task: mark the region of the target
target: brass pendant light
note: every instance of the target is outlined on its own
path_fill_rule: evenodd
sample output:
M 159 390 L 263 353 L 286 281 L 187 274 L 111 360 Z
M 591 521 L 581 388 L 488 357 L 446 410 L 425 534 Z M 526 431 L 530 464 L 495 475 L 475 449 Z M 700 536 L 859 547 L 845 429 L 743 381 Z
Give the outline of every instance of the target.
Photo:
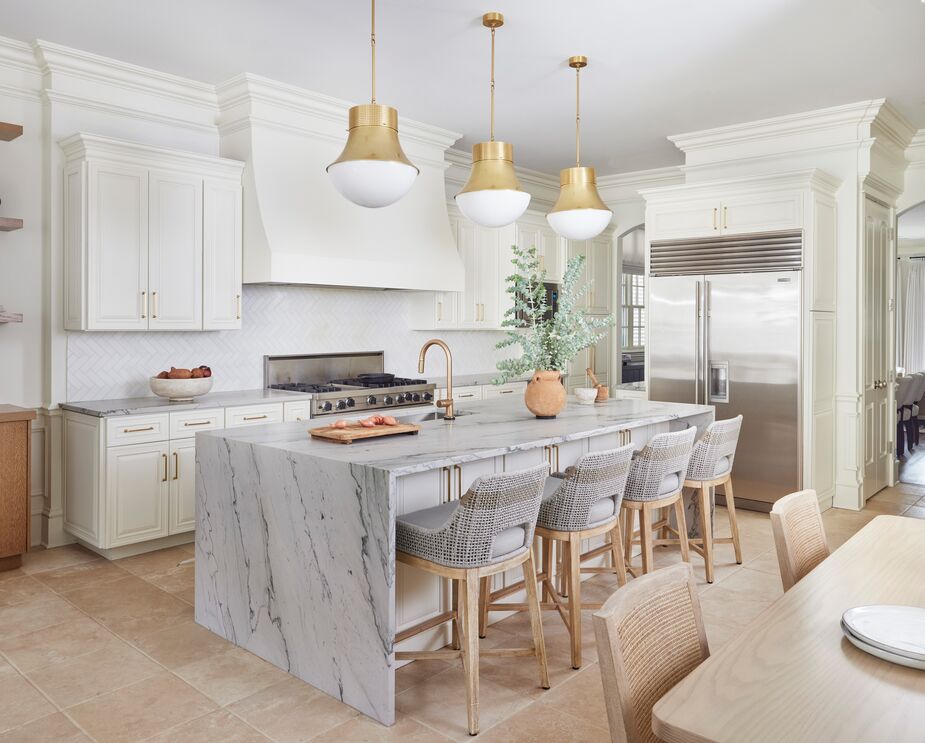
M 610 224 L 612 212 L 601 199 L 597 190 L 595 170 L 591 167 L 581 166 L 580 161 L 580 70 L 589 64 L 586 56 L 573 56 L 568 59 L 568 65 L 576 71 L 576 109 L 575 126 L 576 166 L 560 170 L 560 193 L 556 203 L 547 218 L 550 225 L 559 235 L 572 240 L 585 240 L 597 236 Z
M 410 189 L 419 171 L 408 159 L 402 149 L 398 136 L 398 114 L 395 108 L 376 103 L 376 61 L 375 0 L 371 0 L 371 36 L 372 88 L 371 103 L 351 107 L 349 111 L 349 130 L 347 142 L 340 156 L 326 169 L 334 185 L 345 198 L 361 206 L 375 208 L 387 206 L 400 200 Z
M 473 164 L 469 179 L 463 188 L 455 197 L 457 204 L 464 215 L 477 224 L 487 227 L 500 227 L 512 223 L 522 215 L 530 202 L 530 194 L 522 190 L 514 169 L 512 144 L 494 140 L 495 86 L 494 72 L 495 50 L 495 31 L 505 23 L 502 13 L 494 12 L 483 15 L 482 24 L 491 30 L 490 117 L 490 140 L 473 145 Z

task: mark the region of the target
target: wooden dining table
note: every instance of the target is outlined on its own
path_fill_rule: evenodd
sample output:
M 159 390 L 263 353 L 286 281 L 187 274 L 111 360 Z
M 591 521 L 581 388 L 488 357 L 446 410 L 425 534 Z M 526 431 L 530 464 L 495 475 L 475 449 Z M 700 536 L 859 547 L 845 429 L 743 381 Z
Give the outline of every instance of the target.
M 792 743 L 925 741 L 925 672 L 883 661 L 854 647 L 843 635 L 839 622 L 845 610 L 859 605 L 886 604 L 925 606 L 925 520 L 885 515 L 876 517 L 656 703 L 651 725 L 656 736 L 669 743 L 744 742 L 774 741 Z

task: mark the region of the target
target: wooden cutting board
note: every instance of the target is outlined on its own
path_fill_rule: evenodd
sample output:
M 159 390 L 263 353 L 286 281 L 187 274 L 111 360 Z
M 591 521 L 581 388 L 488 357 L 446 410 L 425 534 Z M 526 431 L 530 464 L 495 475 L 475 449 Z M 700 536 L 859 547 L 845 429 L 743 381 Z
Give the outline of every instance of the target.
M 342 428 L 323 427 L 308 430 L 312 437 L 323 439 L 339 443 L 348 444 L 358 440 L 403 434 L 417 434 L 420 430 L 420 426 L 413 424 L 382 425 L 371 428 L 356 424 Z

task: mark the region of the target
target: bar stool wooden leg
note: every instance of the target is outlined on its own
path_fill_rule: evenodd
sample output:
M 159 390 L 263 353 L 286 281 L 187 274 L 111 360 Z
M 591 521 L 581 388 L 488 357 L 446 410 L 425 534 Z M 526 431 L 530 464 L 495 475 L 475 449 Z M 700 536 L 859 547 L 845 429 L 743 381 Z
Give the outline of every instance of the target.
M 483 639 L 486 637 L 489 598 L 491 591 L 491 577 L 484 577 L 480 579 L 480 598 L 479 621 L 479 637 Z
M 624 538 L 624 559 L 627 564 L 631 563 L 633 532 L 634 509 L 629 508 L 625 508 L 623 514 L 625 521 L 623 532 Z
M 678 499 L 675 503 L 674 506 L 678 529 L 678 534 L 682 560 L 689 563 L 690 557 L 686 521 L 684 510 L 684 499 L 680 495 Z
M 451 601 L 453 616 L 451 627 L 452 635 L 452 643 L 451 647 L 455 650 L 459 650 L 461 646 L 459 615 L 460 608 L 459 599 L 459 590 L 458 581 L 451 579 Z
M 464 669 L 466 680 L 466 688 L 468 731 L 472 736 L 479 733 L 479 662 L 478 629 L 480 612 L 479 599 L 479 579 L 477 570 L 467 570 L 465 579 L 460 582 L 460 603 L 465 607 L 463 621 L 464 626 L 462 644 Z
M 622 530 L 620 524 L 620 518 L 618 518 L 610 535 L 612 559 L 613 564 L 617 576 L 618 586 L 622 586 L 626 585 L 626 565 L 623 553 L 623 543 Z
M 699 517 L 705 567 L 706 579 L 708 583 L 714 583 L 713 543 L 712 522 L 710 516 L 710 499 L 709 488 L 706 486 L 702 486 L 698 488 L 700 512 Z
M 581 665 L 582 622 L 581 611 L 581 540 L 572 538 L 568 543 L 567 564 L 568 562 L 569 610 L 571 649 L 571 660 L 573 669 L 579 669 Z
M 652 508 L 648 503 L 644 503 L 639 511 L 640 529 L 640 537 L 642 550 L 643 568 L 643 573 L 648 575 L 654 568 L 654 560 L 652 540 L 653 540 L 652 523 Z
M 734 497 L 731 476 L 723 485 L 724 492 L 735 556 L 737 564 L 742 564 L 742 556 Z
M 535 565 L 532 551 L 530 557 L 522 565 L 523 574 L 525 583 L 533 637 L 534 647 L 539 666 L 540 684 L 542 688 L 549 689 L 550 687 L 541 612 L 539 605 Z
M 543 582 L 542 587 L 542 598 L 543 602 L 548 602 L 552 600 L 552 595 L 549 588 L 552 584 L 552 571 L 553 563 L 552 559 L 553 555 L 553 540 L 549 538 L 542 538 L 542 571 L 546 577 Z

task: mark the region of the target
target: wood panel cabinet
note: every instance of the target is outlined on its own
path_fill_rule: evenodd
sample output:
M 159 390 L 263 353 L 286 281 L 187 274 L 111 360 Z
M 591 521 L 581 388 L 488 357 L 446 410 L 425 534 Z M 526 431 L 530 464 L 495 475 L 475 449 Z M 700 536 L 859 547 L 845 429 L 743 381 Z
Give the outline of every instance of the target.
M 0 514 L 0 571 L 17 568 L 21 565 L 22 555 L 29 550 L 30 543 L 30 525 L 31 497 L 30 478 L 31 422 L 36 416 L 35 411 L 8 405 L 0 405 Z
M 190 330 L 238 328 L 241 320 L 242 234 L 241 177 L 243 163 L 118 141 L 79 133 L 61 143 L 68 161 L 65 170 L 64 256 L 65 328 L 69 330 Z

